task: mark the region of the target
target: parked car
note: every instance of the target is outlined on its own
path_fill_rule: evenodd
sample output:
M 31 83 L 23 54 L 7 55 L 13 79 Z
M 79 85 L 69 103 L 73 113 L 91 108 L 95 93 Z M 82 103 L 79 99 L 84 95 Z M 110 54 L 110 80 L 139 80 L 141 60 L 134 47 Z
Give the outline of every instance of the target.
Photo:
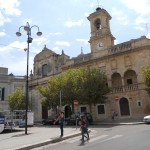
M 148 123 L 150 123 L 150 115 L 147 115 L 149 116 L 146 116 L 143 118 L 143 122 Z
M 66 125 L 76 125 L 76 120 L 78 125 L 79 120 L 79 115 L 77 114 L 73 114 L 69 117 L 65 118 Z
M 93 122 L 93 118 L 91 114 L 92 113 L 82 112 L 84 113 L 80 113 L 74 114 L 76 113 L 73 114 L 69 117 L 65 118 L 65 121 L 67 125 L 77 125 L 75 124 L 79 125 L 81 117 L 82 116 L 84 115 L 87 119 L 88 123 L 88 124 L 92 124 Z
M 43 119 L 42 122 L 43 125 L 53 125 L 56 120 L 58 117 L 58 115 L 54 114 L 55 115 L 48 116 L 48 118 L 47 119 Z M 58 120 L 55 124 L 59 124 Z

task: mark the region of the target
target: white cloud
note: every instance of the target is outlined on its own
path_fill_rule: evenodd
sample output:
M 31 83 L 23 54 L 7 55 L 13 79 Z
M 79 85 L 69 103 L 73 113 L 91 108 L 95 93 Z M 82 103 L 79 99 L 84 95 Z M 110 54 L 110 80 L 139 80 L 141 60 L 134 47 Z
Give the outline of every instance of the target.
M 34 43 L 35 41 L 37 45 L 39 45 L 43 43 L 46 43 L 48 41 L 47 38 L 43 37 L 38 37 L 40 38 L 36 38 L 32 39 L 34 40 Z
M 54 33 L 49 33 L 48 36 L 51 35 L 62 35 L 62 33 L 60 32 L 56 32 Z
M 16 7 L 19 7 L 20 3 L 19 0 L 0 0 L 0 7 L 1 13 L 5 13 L 3 14 L 14 16 L 12 15 L 16 16 L 20 16 L 21 15 L 21 11 Z
M 118 44 L 118 40 L 114 40 L 114 44 L 117 45 Z
M 20 51 L 25 50 L 23 49 L 27 47 L 26 44 L 27 46 L 26 42 L 22 42 L 22 43 L 18 41 L 14 41 L 16 42 L 10 43 L 10 44 L 6 46 L 0 47 L 0 52 L 2 52 L 6 54 L 7 53 L 11 53 L 9 52 L 14 51 L 14 48 L 16 52 L 16 50 Z
M 7 22 L 11 22 L 11 19 L 7 18 L 9 17 L 4 17 L 0 11 L 0 26 L 2 26 Z
M 149 17 L 146 17 L 140 16 L 136 18 L 135 23 L 137 25 L 142 24 L 140 23 L 145 23 L 145 24 L 149 22 L 150 22 L 150 21 Z
M 56 41 L 55 44 L 56 45 L 66 46 L 70 46 L 70 43 L 65 41 Z
M 54 35 L 62 35 L 62 33 L 61 32 L 58 32 L 54 33 Z
M 148 38 L 150 38 L 150 33 L 149 33 L 145 36 Z
M 112 14 L 114 17 L 115 18 L 120 22 L 120 24 L 124 25 L 128 25 L 129 24 L 127 15 L 121 11 L 116 9 L 117 8 L 113 8 L 112 10 Z
M 13 43 L 12 41 L 12 43 L 8 45 L 8 47 L 17 48 L 17 49 L 22 51 L 23 50 L 27 47 L 27 43 L 25 42 L 14 41 Z
M 81 26 L 83 24 L 83 20 L 81 19 L 82 20 L 74 21 L 67 21 L 65 22 L 65 26 L 69 27 L 76 26 Z
M 36 54 L 42 51 L 42 48 L 38 47 L 33 47 L 33 45 L 30 49 L 30 52 L 35 55 Z M 34 58 L 33 59 L 34 61 Z
M 87 17 L 88 17 L 90 13 L 88 12 L 89 13 L 84 13 L 84 16 Z
M 82 42 L 86 45 L 90 43 L 87 42 L 90 40 L 84 39 L 76 39 L 76 41 Z
M 136 26 L 135 29 L 142 31 L 146 31 L 144 30 L 146 29 L 140 26 Z
M 58 47 L 53 47 L 52 50 L 57 53 L 60 54 L 61 52 L 60 48 Z
M 143 15 L 150 13 L 150 8 L 149 10 L 150 6 L 150 3 L 147 2 L 150 0 L 141 0 L 143 1 L 139 0 L 122 0 L 122 1 L 129 9 L 133 10 L 137 13 Z
M 0 32 L 0 37 L 5 36 L 7 34 L 4 32 Z
M 19 4 L 19 0 L 0 0 L 0 26 L 3 26 L 5 23 L 10 22 L 11 22 L 11 18 L 10 20 L 9 16 L 19 16 L 21 15 L 21 11 L 16 7 L 19 7 L 20 3 Z

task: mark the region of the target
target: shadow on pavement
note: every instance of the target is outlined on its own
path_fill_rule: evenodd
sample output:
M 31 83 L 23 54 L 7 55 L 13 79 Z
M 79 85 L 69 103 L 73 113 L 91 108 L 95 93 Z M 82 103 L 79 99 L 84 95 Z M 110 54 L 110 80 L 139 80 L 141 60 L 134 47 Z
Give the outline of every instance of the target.
M 6 134 L 11 133 L 25 131 L 21 129 L 20 130 L 18 129 L 4 129 L 4 131 L 0 134 Z

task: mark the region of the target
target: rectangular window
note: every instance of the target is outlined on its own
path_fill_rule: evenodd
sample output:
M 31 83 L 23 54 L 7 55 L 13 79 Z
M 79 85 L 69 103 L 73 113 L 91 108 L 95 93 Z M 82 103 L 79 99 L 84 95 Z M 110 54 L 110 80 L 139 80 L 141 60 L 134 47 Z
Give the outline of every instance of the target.
M 87 111 L 86 107 L 80 107 L 82 113 L 83 112 L 87 112 Z
M 127 84 L 129 84 L 127 85 L 132 84 L 132 79 L 127 79 Z
M 104 105 L 98 105 L 97 108 L 98 114 L 105 114 L 105 109 Z
M 140 108 L 142 105 L 141 101 L 138 101 L 137 104 Z

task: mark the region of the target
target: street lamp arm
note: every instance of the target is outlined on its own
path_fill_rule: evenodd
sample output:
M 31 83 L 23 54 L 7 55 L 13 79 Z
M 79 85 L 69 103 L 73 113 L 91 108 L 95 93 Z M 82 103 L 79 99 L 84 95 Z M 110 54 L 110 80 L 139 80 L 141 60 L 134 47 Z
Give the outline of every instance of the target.
M 21 36 L 22 35 L 20 31 L 21 29 L 22 28 L 26 26 L 20 26 L 18 32 L 16 32 L 17 37 L 18 36 Z
M 19 33 L 22 27 L 23 28 L 26 26 L 20 26 L 19 29 Z
M 40 32 L 39 27 L 36 25 L 34 25 L 30 27 L 30 31 L 33 27 L 36 27 L 38 29 L 37 36 L 41 36 L 42 34 L 42 32 Z

